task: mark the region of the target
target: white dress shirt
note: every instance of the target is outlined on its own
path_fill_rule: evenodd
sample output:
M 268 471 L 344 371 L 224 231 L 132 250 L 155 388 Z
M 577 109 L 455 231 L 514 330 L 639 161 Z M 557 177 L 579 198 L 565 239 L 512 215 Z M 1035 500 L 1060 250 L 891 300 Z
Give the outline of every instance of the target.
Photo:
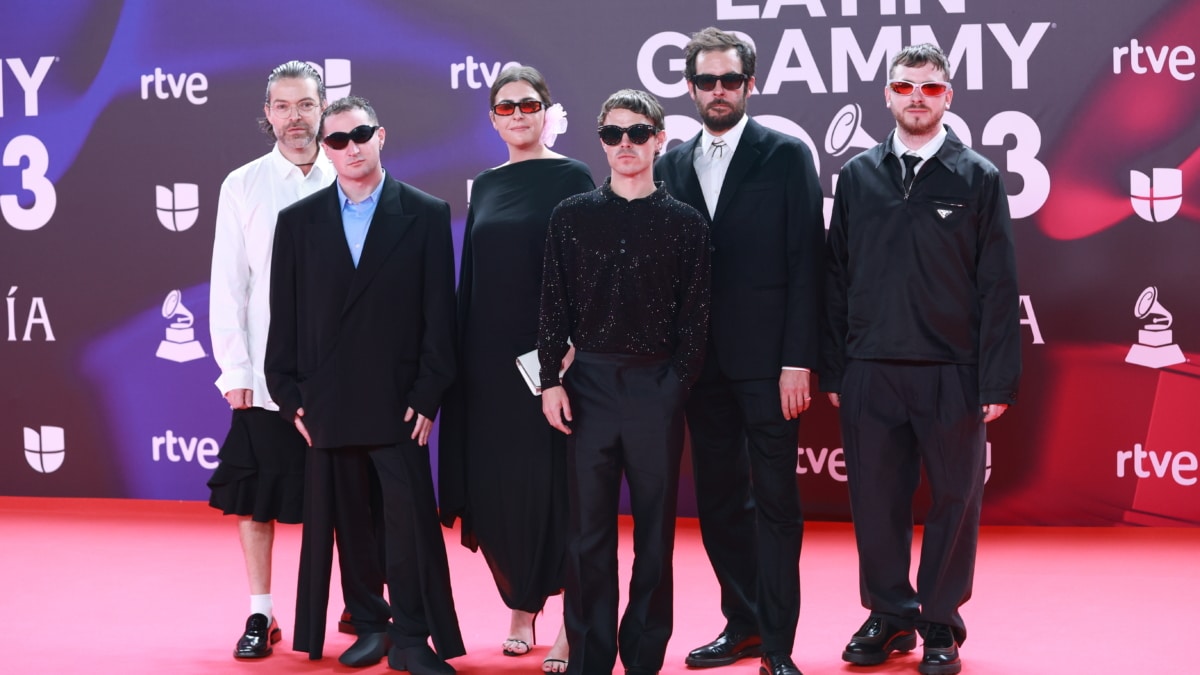
M 909 149 L 900 140 L 899 133 L 893 134 L 892 151 L 898 158 L 902 158 L 906 154 L 912 154 L 921 157 L 920 161 L 915 165 L 914 172 L 918 174 L 924 164 L 939 151 L 947 137 L 947 128 L 942 125 L 938 134 L 919 149 Z M 901 161 L 902 181 L 905 172 L 903 161 Z
M 748 116 L 743 115 L 739 122 L 719 137 L 710 133 L 707 128 L 702 128 L 701 142 L 697 146 L 694 159 L 694 164 L 710 218 L 714 217 L 722 186 L 731 160 L 748 121 Z M 723 150 L 713 154 L 713 143 L 718 137 L 726 144 Z
M 336 176 L 333 166 L 320 148 L 308 175 L 282 155 L 276 145 L 269 153 L 231 172 L 221 186 L 216 218 L 210 289 L 210 332 L 214 357 L 222 373 L 214 384 L 224 394 L 235 389 L 250 389 L 253 393 L 253 406 L 278 411 L 267 390 L 264 373 L 264 362 L 269 320 L 269 279 L 274 235 L 278 212 L 283 208 L 329 185 Z

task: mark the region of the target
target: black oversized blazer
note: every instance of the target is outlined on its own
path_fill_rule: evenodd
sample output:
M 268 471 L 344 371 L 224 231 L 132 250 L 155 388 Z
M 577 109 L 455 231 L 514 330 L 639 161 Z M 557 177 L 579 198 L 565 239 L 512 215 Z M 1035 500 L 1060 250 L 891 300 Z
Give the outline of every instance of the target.
M 305 410 L 304 420 L 315 447 L 394 444 L 411 436 L 412 423 L 402 422 L 408 406 L 432 420 L 455 373 L 454 340 L 454 267 L 449 205 L 443 201 L 385 175 L 379 203 L 370 226 L 358 267 L 354 267 L 344 232 L 336 183 L 282 210 L 278 218 L 271 271 L 271 317 L 265 363 L 267 385 L 284 418 L 292 421 L 298 407 Z

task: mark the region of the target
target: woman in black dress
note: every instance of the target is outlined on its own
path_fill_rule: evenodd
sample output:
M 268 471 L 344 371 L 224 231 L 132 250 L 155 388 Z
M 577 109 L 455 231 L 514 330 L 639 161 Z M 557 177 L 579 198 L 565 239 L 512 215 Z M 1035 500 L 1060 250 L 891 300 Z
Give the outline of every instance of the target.
M 529 653 L 535 640 L 534 620 L 548 598 L 562 589 L 568 512 L 565 479 L 565 436 L 546 425 L 539 398 L 533 395 L 516 368 L 516 357 L 535 348 L 545 239 L 551 212 L 562 199 L 595 188 L 588 166 L 548 148 L 566 125 L 561 105 L 553 105 L 542 74 L 530 67 L 510 67 L 501 73 L 491 88 L 489 118 L 508 148 L 508 162 L 479 174 L 472 184 L 458 289 L 460 377 L 444 408 L 439 455 L 442 522 L 448 526 L 461 516 L 463 545 L 483 552 L 504 603 L 512 610 L 511 625 L 502 652 L 513 657 Z M 545 672 L 565 672 L 568 647 L 562 630 L 542 666 Z

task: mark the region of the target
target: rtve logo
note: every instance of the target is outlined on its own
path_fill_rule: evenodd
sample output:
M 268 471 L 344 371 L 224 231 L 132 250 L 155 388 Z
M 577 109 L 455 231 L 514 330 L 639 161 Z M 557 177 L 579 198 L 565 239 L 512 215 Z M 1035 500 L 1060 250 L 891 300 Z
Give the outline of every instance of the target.
M 1153 168 L 1152 177 L 1136 170 L 1130 170 L 1130 193 L 1132 206 L 1136 214 L 1144 220 L 1159 223 L 1169 220 L 1180 210 L 1182 204 L 1183 176 L 1181 169 L 1165 168 Z
M 208 83 L 206 76 L 202 73 L 180 73 L 176 75 L 163 72 L 162 68 L 156 67 L 153 73 L 141 75 L 140 81 L 141 95 L 142 100 L 148 100 L 151 93 L 160 100 L 185 98 L 194 105 L 203 105 L 209 98 L 203 94 L 207 91 Z
M 512 61 L 504 63 L 496 61 L 491 64 L 476 61 L 472 55 L 466 55 L 464 63 L 450 63 L 450 81 L 452 89 L 459 89 L 460 75 L 465 75 L 467 86 L 472 89 L 490 88 L 502 71 L 511 66 L 520 66 L 520 62 Z M 482 79 L 476 79 L 476 71 L 481 75 Z
M 813 447 L 797 447 L 798 459 L 795 471 L 797 475 L 817 474 L 826 473 L 837 482 L 847 482 L 848 478 L 846 472 L 844 448 L 821 448 L 817 452 Z M 992 471 L 992 445 L 989 440 L 985 445 L 985 473 L 984 480 L 985 484 L 989 481 Z
M 1121 74 L 1123 61 L 1128 58 L 1130 72 L 1141 75 L 1151 72 L 1159 75 L 1167 68 L 1173 78 L 1180 81 L 1190 81 L 1196 76 L 1191 66 L 1195 65 L 1196 59 L 1194 51 L 1189 46 L 1179 46 L 1173 47 L 1163 46 L 1158 48 L 1140 44 L 1137 39 L 1132 39 L 1128 47 L 1113 47 L 1113 74 Z M 1145 65 L 1141 62 L 1144 55 Z
M 24 427 L 24 444 L 25 456 L 28 463 L 35 471 L 45 474 L 54 472 L 62 466 L 65 458 L 65 436 L 63 427 L 51 426 L 42 426 L 38 429 Z
M 199 200 L 197 184 L 187 183 L 174 183 L 173 189 L 160 185 L 156 186 L 156 204 L 158 220 L 166 229 L 177 232 L 186 231 L 194 225 L 198 217 Z
M 152 436 L 151 441 L 151 457 L 154 462 L 168 461 L 174 463 L 196 463 L 207 470 L 215 469 L 219 463 L 218 456 L 220 445 L 215 439 L 206 437 L 190 437 L 182 435 L 168 429 L 163 436 Z
M 351 61 L 347 59 L 326 59 L 323 66 L 311 61 L 307 63 L 316 69 L 321 76 L 326 88 L 327 100 L 333 101 L 350 95 L 352 82 L 351 73 Z

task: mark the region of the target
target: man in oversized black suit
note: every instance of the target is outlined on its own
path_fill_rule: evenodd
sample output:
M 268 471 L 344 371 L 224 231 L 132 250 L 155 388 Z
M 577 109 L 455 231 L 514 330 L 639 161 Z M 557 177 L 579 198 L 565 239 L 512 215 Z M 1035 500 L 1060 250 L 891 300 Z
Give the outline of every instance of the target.
M 390 667 L 420 675 L 455 673 L 445 660 L 465 653 L 453 604 L 446 554 L 436 512 L 427 441 L 442 396 L 453 377 L 454 264 L 448 204 L 386 175 L 379 161 L 386 134 L 370 104 L 359 97 L 348 97 L 332 103 L 324 112 L 319 133 L 338 174 L 336 183 L 279 212 L 271 275 L 271 320 L 266 357 L 266 375 L 272 396 L 309 442 L 305 522 L 302 547 L 295 648 L 321 658 L 334 533 L 337 539 L 344 594 L 359 638 L 339 659 L 345 666 L 375 665 L 387 654 Z M 381 569 L 370 505 L 370 466 L 374 467 L 381 488 L 387 570 Z M 390 608 L 379 592 L 381 578 L 388 583 Z M 427 645 L 431 635 L 437 654 Z
M 655 169 L 671 194 L 710 217 L 713 248 L 710 338 L 705 365 L 687 405 L 700 524 L 705 547 L 719 582 L 726 626 L 716 640 L 691 652 L 685 661 L 692 667 L 722 666 L 762 654 L 761 672 L 770 675 L 799 675 L 791 657 L 800 606 L 798 566 L 803 526 L 796 476 L 798 418 L 811 404 L 810 371 L 817 363 L 824 235 L 821 194 L 810 150 L 801 141 L 766 128 L 745 116 L 746 100 L 754 88 L 755 54 L 749 43 L 713 27 L 695 34 L 685 48 L 685 75 L 704 127 L 700 134 L 665 153 Z

